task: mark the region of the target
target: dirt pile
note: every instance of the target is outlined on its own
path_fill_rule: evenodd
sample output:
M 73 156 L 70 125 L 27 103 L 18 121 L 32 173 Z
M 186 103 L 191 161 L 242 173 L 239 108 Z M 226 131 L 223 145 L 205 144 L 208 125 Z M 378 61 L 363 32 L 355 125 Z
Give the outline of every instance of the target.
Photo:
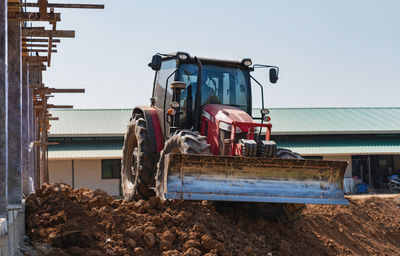
M 148 201 L 130 202 L 113 199 L 104 192 L 85 189 L 74 190 L 64 184 L 46 185 L 26 199 L 26 231 L 33 243 L 48 243 L 55 248 L 50 254 L 57 255 L 177 255 L 193 256 L 202 255 L 369 255 L 375 254 L 400 255 L 400 198 L 379 198 L 351 199 L 350 206 L 308 206 L 304 211 L 301 219 L 292 228 L 257 217 L 249 213 L 246 207 L 205 202 L 160 202 L 156 197 Z

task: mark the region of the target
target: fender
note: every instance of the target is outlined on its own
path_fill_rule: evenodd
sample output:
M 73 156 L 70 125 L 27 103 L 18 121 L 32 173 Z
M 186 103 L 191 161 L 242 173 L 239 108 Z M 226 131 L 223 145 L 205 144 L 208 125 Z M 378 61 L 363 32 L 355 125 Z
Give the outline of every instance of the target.
M 161 128 L 157 114 L 157 112 L 155 108 L 148 106 L 138 106 L 140 107 L 135 107 L 133 111 L 132 116 L 132 118 L 134 114 L 142 114 L 146 122 L 149 136 L 150 143 L 153 151 L 158 153 L 161 152 L 164 146 L 164 142 L 162 134 Z

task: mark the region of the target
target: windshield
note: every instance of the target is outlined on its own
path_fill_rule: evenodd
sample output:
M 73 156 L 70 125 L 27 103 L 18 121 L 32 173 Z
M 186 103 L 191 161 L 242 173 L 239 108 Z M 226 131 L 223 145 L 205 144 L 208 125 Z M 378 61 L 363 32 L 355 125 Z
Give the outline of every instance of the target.
M 210 65 L 203 65 L 202 72 L 202 78 L 201 105 L 209 104 L 211 103 L 228 105 L 233 106 L 248 112 L 248 108 L 250 104 L 249 99 L 249 86 L 248 73 L 241 69 L 233 67 L 225 67 Z M 182 92 L 181 99 L 181 106 L 183 106 L 183 111 L 185 111 L 187 98 L 187 93 L 191 90 L 193 106 L 192 109 L 194 109 L 198 71 L 197 65 L 193 64 L 181 64 L 178 71 L 178 80 L 185 82 L 188 87 Z

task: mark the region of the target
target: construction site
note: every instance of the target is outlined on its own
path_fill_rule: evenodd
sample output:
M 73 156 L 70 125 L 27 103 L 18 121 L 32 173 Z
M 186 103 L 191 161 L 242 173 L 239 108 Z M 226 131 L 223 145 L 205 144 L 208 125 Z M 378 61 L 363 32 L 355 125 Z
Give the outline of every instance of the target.
M 85 94 L 85 88 L 62 88 L 45 84 L 46 70 L 58 68 L 51 63 L 65 38 L 75 38 L 75 30 L 59 29 L 63 10 L 84 10 L 98 16 L 108 6 L 103 3 L 65 3 L 43 0 L 0 0 L 0 256 L 13 255 L 77 255 L 200 256 L 237 255 L 400 255 L 400 128 L 400 108 L 269 108 L 264 96 L 265 82 L 259 82 L 252 73 L 263 69 L 270 84 L 280 83 L 280 67 L 270 64 L 253 64 L 252 59 L 227 60 L 211 57 L 200 57 L 184 51 L 165 53 L 154 52 L 145 65 L 152 73 L 150 104 L 142 105 L 133 102 L 130 109 L 73 109 L 72 105 L 53 104 L 59 94 Z M 372 116 L 380 125 L 369 125 Z

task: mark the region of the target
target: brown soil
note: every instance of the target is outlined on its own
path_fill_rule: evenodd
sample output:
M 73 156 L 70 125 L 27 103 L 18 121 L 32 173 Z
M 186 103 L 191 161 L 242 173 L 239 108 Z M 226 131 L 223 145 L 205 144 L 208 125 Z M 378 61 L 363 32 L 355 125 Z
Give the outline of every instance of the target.
M 350 206 L 320 206 L 310 205 L 303 211 L 302 218 L 292 228 L 257 217 L 249 212 L 248 207 L 234 204 L 216 204 L 208 202 L 169 201 L 161 202 L 155 197 L 148 201 L 130 202 L 114 199 L 102 191 L 91 191 L 87 189 L 74 190 L 63 184 L 45 185 L 26 199 L 26 231 L 33 243 L 48 243 L 54 247 L 53 255 L 176 255 L 194 256 L 201 255 L 364 255 L 400 255 L 400 197 L 384 198 L 373 197 L 351 198 Z

